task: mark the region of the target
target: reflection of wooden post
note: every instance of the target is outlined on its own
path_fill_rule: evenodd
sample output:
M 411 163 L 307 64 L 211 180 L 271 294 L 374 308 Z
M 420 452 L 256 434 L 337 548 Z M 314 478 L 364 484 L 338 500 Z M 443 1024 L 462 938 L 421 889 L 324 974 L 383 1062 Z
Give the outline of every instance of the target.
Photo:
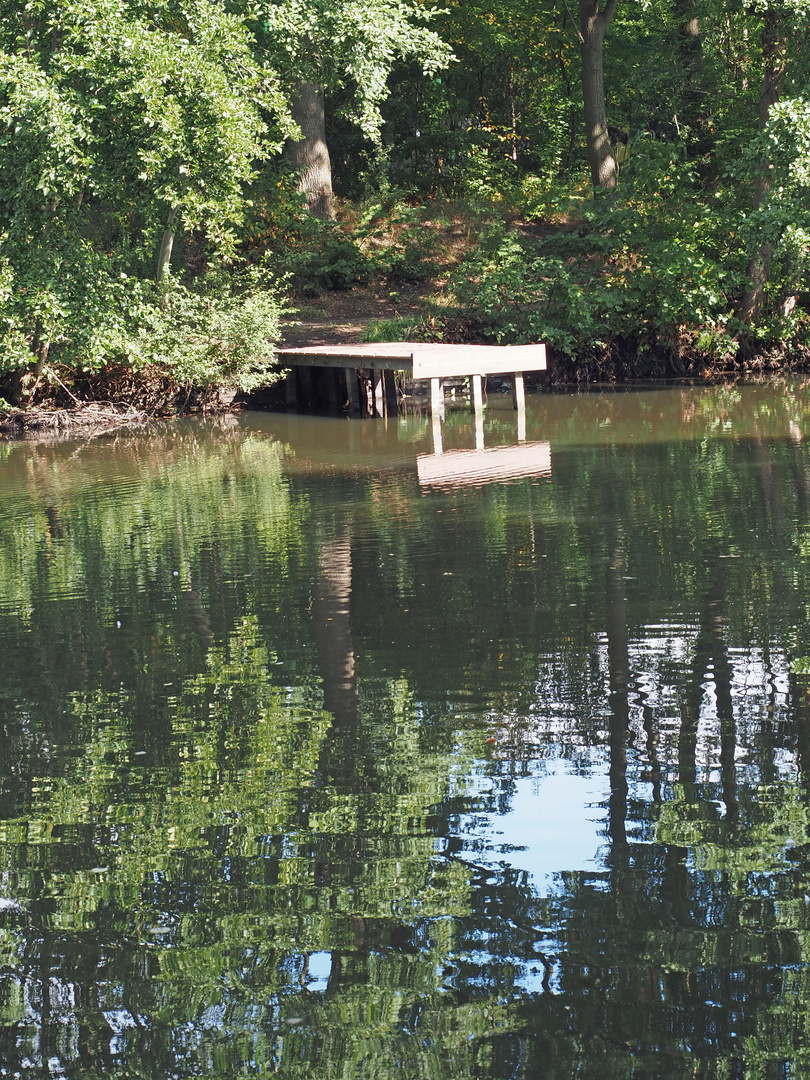
M 475 415 L 475 436 L 476 450 L 480 451 L 484 450 L 484 420 L 482 410 L 478 410 Z
M 526 437 L 526 406 L 524 380 L 522 373 L 517 373 L 513 375 L 513 406 L 517 411 L 517 435 L 518 441 L 525 441 Z
M 470 375 L 471 391 L 471 402 L 474 414 L 476 450 L 484 450 L 483 404 L 482 377 L 478 374 Z
M 395 375 L 395 371 L 386 369 L 382 373 L 384 387 L 385 409 L 386 416 L 391 417 L 396 417 L 398 413 L 398 402 Z
M 435 410 L 432 415 L 433 453 L 440 456 L 443 452 L 442 431 L 442 417 Z

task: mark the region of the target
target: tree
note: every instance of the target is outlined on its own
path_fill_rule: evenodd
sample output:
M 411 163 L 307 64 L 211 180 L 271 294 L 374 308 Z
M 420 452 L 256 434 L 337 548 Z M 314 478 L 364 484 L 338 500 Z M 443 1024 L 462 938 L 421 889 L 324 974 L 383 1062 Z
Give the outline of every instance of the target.
M 305 195 L 309 211 L 317 217 L 334 218 L 331 164 L 326 135 L 324 100 L 324 86 L 319 83 L 298 80 L 293 89 L 290 102 L 292 117 L 300 129 L 301 138 L 289 140 L 288 150 L 292 166 L 299 175 L 298 190 Z
M 163 304 L 148 283 L 165 278 L 177 223 L 204 236 L 212 249 L 228 249 L 243 210 L 242 188 L 258 160 L 279 149 L 289 118 L 276 78 L 254 61 L 250 35 L 240 20 L 209 0 L 166 0 L 153 7 L 122 0 L 59 4 L 44 0 L 32 14 L 7 3 L 0 27 L 0 215 L 3 225 L 0 271 L 0 373 L 14 373 L 19 394 L 30 393 L 57 346 L 59 363 L 89 371 L 114 358 L 132 360 L 134 342 Z M 156 275 L 154 268 L 160 234 L 164 233 Z
M 607 30 L 615 13 L 617 0 L 579 0 L 579 26 L 582 62 L 582 85 L 588 158 L 591 171 L 591 179 L 594 189 L 614 190 L 618 180 L 618 170 L 609 135 L 606 116 L 604 84 L 604 43 Z
M 767 130 L 773 106 L 778 102 L 786 71 L 788 33 L 781 12 L 769 7 L 764 13 L 762 25 L 762 52 L 764 73 L 758 101 L 758 129 L 761 135 Z M 762 311 L 765 295 L 765 287 L 769 279 L 773 249 L 770 241 L 766 239 L 760 243 L 750 258 L 748 266 L 748 285 L 738 309 L 738 317 L 747 324 L 756 323 Z M 772 162 L 766 157 L 759 164 L 755 180 L 753 210 L 755 214 L 764 207 L 772 188 Z
M 257 32 L 260 47 L 285 79 L 293 115 L 300 127 L 302 139 L 290 141 L 290 155 L 294 166 L 301 170 L 300 190 L 307 194 L 308 205 L 315 213 L 331 217 L 331 170 L 325 132 L 324 95 L 343 88 L 350 92 L 344 114 L 375 142 L 379 139 L 382 120 L 380 106 L 388 94 L 387 79 L 396 61 L 406 59 L 418 61 L 426 71 L 436 71 L 451 60 L 450 50 L 426 24 L 432 14 L 417 3 L 404 0 L 279 0 L 266 4 L 260 11 Z
M 392 167 L 402 180 L 423 190 L 440 188 L 446 195 L 487 189 L 502 195 L 504 183 L 532 170 L 549 177 L 563 165 L 571 143 L 572 130 L 579 130 L 578 110 L 572 109 L 570 78 L 577 61 L 564 13 L 530 0 L 455 0 L 451 4 L 431 0 L 437 32 L 448 42 L 458 60 L 439 75 L 426 75 L 414 65 L 401 65 L 394 75 L 395 90 L 385 108 L 386 124 L 384 135 Z
M 807 87 L 807 28 L 810 9 L 805 0 L 761 1 L 754 6 L 760 17 L 761 83 L 757 105 L 757 135 L 750 145 L 746 164 L 754 171 L 753 198 L 744 226 L 748 243 L 747 285 L 735 313 L 749 328 L 761 323 L 766 315 L 769 286 L 773 293 L 772 313 L 789 326 L 807 259 L 810 222 L 810 172 L 808 168 L 808 131 L 810 127 L 810 98 Z

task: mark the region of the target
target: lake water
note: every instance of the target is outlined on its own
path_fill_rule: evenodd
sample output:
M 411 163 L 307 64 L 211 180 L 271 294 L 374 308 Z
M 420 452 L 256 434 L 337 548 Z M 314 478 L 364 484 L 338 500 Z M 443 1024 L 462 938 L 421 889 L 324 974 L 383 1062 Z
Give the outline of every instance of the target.
M 354 421 L 260 414 L 54 444 L 0 444 L 0 1077 L 239 1078 L 274 1075 L 293 1080 L 504 1080 L 508 1078 L 794 1078 L 810 1074 L 810 384 L 530 396 L 524 445 L 507 399 L 490 397 L 481 448 L 469 412 L 449 413 L 437 455 L 430 418 Z

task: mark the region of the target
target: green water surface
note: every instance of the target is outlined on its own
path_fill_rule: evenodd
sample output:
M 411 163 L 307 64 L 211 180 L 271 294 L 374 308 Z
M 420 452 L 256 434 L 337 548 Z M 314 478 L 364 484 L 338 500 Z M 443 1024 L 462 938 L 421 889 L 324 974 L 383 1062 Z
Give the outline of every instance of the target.
M 449 413 L 437 462 L 430 417 L 361 421 L 254 414 L 73 442 L 0 444 L 0 1077 L 225 1078 L 275 1076 L 297 1080 L 505 1080 L 509 1078 L 789 1078 L 810 1076 L 810 384 L 531 396 L 525 435 L 538 464 L 517 479 L 434 478 L 477 444 L 469 413 Z M 517 444 L 509 399 L 491 396 L 484 429 L 486 454 Z

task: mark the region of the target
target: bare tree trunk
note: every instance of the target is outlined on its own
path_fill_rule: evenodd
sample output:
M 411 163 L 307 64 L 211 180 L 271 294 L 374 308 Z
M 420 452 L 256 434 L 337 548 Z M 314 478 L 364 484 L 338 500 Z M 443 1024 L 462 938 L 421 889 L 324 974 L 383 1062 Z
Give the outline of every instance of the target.
M 333 200 L 331 165 L 325 130 L 324 90 L 322 85 L 298 80 L 291 102 L 291 112 L 302 133 L 302 139 L 289 143 L 288 151 L 291 162 L 300 173 L 298 190 L 305 194 L 310 212 L 319 217 L 335 219 Z
M 762 34 L 762 45 L 765 71 L 758 104 L 758 129 L 761 133 L 767 126 L 771 107 L 779 100 L 781 85 L 784 76 L 787 45 L 787 36 L 777 12 L 770 10 L 765 13 Z M 763 243 L 751 256 L 748 266 L 749 285 L 737 311 L 740 320 L 749 325 L 757 323 L 764 305 L 765 291 L 770 275 L 772 249 L 770 243 Z M 767 201 L 772 185 L 772 165 L 767 159 L 762 164 L 756 176 L 753 209 L 757 210 Z
M 164 279 L 170 263 L 175 234 L 174 223 L 176 219 L 179 207 L 176 205 L 171 208 L 168 216 L 166 226 L 162 236 L 157 262 L 156 276 L 156 280 L 158 284 Z
M 618 176 L 617 164 L 611 144 L 607 126 L 604 90 L 604 41 L 606 32 L 615 11 L 617 0 L 606 0 L 605 4 L 597 0 L 579 0 L 579 26 L 581 46 L 583 97 L 586 128 L 587 149 L 594 189 L 612 190 L 616 187 Z
M 802 273 L 794 252 L 787 252 L 783 266 L 783 285 L 780 300 L 780 307 L 782 318 L 787 319 L 792 315 L 797 306 L 802 285 Z
M 689 83 L 692 83 L 694 77 L 701 72 L 703 65 L 703 55 L 699 21 L 697 13 L 699 9 L 698 0 L 675 0 L 675 10 L 681 22 L 680 27 L 679 48 Z M 694 91 L 694 86 L 687 86 L 687 92 Z
M 514 71 L 510 68 L 507 88 L 509 100 L 511 116 L 511 159 L 516 163 L 518 159 L 517 113 L 516 110 L 514 76 Z
M 32 387 L 29 392 L 29 397 L 33 398 L 42 377 L 43 371 L 49 355 L 51 342 L 49 336 L 44 333 L 44 329 L 40 321 L 38 321 L 34 342 L 32 348 L 36 358 L 33 373 L 34 378 Z
M 42 322 L 38 318 L 33 339 L 31 343 L 31 350 L 34 359 L 31 366 L 18 368 L 9 376 L 6 394 L 10 403 L 16 407 L 20 407 L 31 403 L 40 382 L 49 355 L 51 343 L 50 338 L 45 332 Z

